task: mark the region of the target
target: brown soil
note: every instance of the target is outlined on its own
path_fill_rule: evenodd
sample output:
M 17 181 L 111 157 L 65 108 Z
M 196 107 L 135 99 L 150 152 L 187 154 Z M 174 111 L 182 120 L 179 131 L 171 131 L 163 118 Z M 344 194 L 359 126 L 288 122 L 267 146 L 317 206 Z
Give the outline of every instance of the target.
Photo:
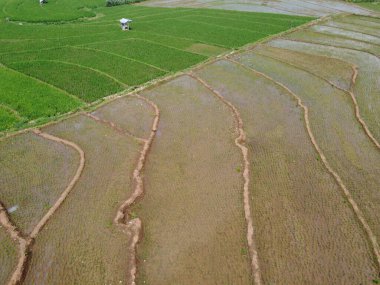
M 371 210 L 373 207 L 371 201 L 376 201 L 377 192 L 375 189 L 376 182 L 368 177 L 360 182 L 361 186 L 353 184 L 353 168 L 360 166 L 368 169 L 369 173 L 377 171 L 371 167 L 371 160 L 377 160 L 378 154 L 365 140 L 354 125 L 350 126 L 341 126 L 338 124 L 352 124 L 352 119 L 349 118 L 347 111 L 347 104 L 344 100 L 340 101 L 340 109 L 335 111 L 341 120 L 337 120 L 334 113 L 330 113 L 330 120 L 335 127 L 333 133 L 330 132 L 330 128 L 325 120 L 327 109 L 326 104 L 334 105 L 337 103 L 332 102 L 328 102 L 327 97 L 323 96 L 320 90 L 325 91 L 329 99 L 336 100 L 343 97 L 325 86 L 322 82 L 318 82 L 310 77 L 301 72 L 296 71 L 294 68 L 285 68 L 284 64 L 276 63 L 271 60 L 264 60 L 258 56 L 254 55 L 248 55 L 241 60 L 238 60 L 248 64 L 243 65 L 251 70 L 257 72 L 264 76 L 288 91 L 293 97 L 297 98 L 299 104 L 304 110 L 307 130 L 315 148 L 320 156 L 326 168 L 331 174 L 340 186 L 347 200 L 350 204 L 357 218 L 367 235 L 372 248 L 375 261 L 379 271 L 380 261 L 380 249 L 377 242 L 378 228 L 375 221 L 377 214 Z M 371 153 L 371 159 L 365 158 L 367 164 L 363 164 L 354 158 L 356 151 L 361 151 L 366 150 L 366 154 Z M 332 139 L 338 139 L 345 130 L 350 132 L 349 140 L 344 143 L 333 143 Z M 300 95 L 312 106 L 313 113 L 308 111 L 310 110 L 302 103 Z M 358 193 L 365 183 L 366 193 L 364 197 Z M 294 78 L 298 78 L 297 84 L 293 79 L 289 80 L 285 74 L 293 74 Z M 319 141 L 323 147 L 320 147 L 316 140 L 312 129 L 317 132 Z M 302 92 L 297 94 L 292 90 L 300 90 L 300 83 L 303 87 Z M 313 99 L 314 92 L 320 96 L 318 100 Z M 273 79 L 271 76 L 281 78 L 287 85 L 281 82 L 280 79 Z M 327 150 L 328 156 L 328 160 L 322 150 Z M 310 112 L 313 119 L 310 124 L 309 117 Z M 305 88 L 304 84 L 308 84 L 309 88 Z M 335 153 L 331 152 L 331 148 L 335 149 Z M 257 70 L 253 70 L 253 66 L 257 67 Z M 324 121 L 324 125 L 321 129 L 322 121 Z M 359 201 L 361 207 L 359 208 L 357 201 Z M 310 88 L 315 88 L 311 93 Z M 336 168 L 340 170 L 338 175 Z M 355 200 L 351 193 L 355 194 Z M 346 160 L 351 159 L 349 164 Z M 344 179 L 340 178 L 343 173 Z M 350 172 L 350 176 L 346 175 Z M 366 211 L 364 215 L 362 211 Z M 341 154 L 337 153 L 345 152 Z
M 18 257 L 18 245 L 14 243 L 14 242 L 8 234 L 5 228 L 0 225 L 0 265 L 1 263 L 0 270 L 0 284 L 5 284 L 10 278 L 14 269 L 17 265 Z
M 371 250 L 368 246 L 365 234 L 355 222 L 355 216 L 340 195 L 339 186 L 327 172 L 324 164 L 318 160 L 318 154 L 306 129 L 305 116 L 294 104 L 288 91 L 269 79 L 233 63 L 221 61 L 201 69 L 197 73 L 238 108 L 244 121 L 252 168 L 252 201 L 253 221 L 257 235 L 257 249 L 264 284 L 346 284 L 352 282 L 369 282 L 376 274 L 376 268 L 372 265 Z M 349 270 L 350 276 L 346 275 Z
M 127 97 L 120 98 L 105 105 L 92 112 L 91 115 L 95 116 L 105 121 L 111 122 L 121 130 L 135 137 L 142 139 L 146 139 L 149 137 L 151 130 L 151 124 L 155 117 L 154 108 L 146 102 L 134 96 L 125 96 Z
M 130 247 L 129 233 L 123 233 L 114 228 L 113 221 L 117 208 L 127 197 L 132 186 L 131 180 L 140 144 L 135 140 L 129 137 L 118 133 L 113 129 L 84 116 L 77 116 L 44 129 L 43 132 L 72 142 L 81 147 L 86 155 L 86 163 L 80 178 L 53 217 L 35 239 L 29 269 L 25 278 L 25 284 L 62 284 L 63 279 L 65 284 L 102 283 L 110 284 L 127 283 L 127 269 L 130 263 L 128 259 Z
M 76 171 L 79 163 L 79 157 L 74 149 L 66 145 L 52 141 L 47 140 L 31 132 L 28 132 L 0 142 L 0 194 L 2 201 L 7 208 L 18 206 L 17 210 L 10 214 L 11 219 L 20 230 L 26 234 L 29 234 L 46 213 L 54 204 L 59 197 L 70 182 Z
M 203 85 L 222 101 L 222 102 L 229 107 L 236 121 L 236 130 L 239 135 L 235 140 L 236 147 L 239 147 L 242 153 L 244 164 L 243 176 L 244 180 L 244 190 L 243 194 L 245 218 L 247 226 L 247 239 L 248 247 L 250 255 L 252 270 L 252 274 L 256 285 L 261 285 L 261 275 L 259 267 L 257 252 L 256 247 L 254 241 L 254 231 L 252 217 L 251 215 L 250 194 L 249 186 L 250 182 L 250 170 L 248 156 L 248 149 L 244 144 L 246 139 L 246 135 L 243 128 L 243 122 L 239 112 L 235 106 L 227 100 L 216 90 L 211 87 L 207 82 L 192 73 L 191 72 L 190 76 L 198 81 Z
M 28 234 L 25 238 L 13 224 L 10 219 L 6 209 L 3 204 L 0 203 L 0 223 L 7 231 L 13 240 L 18 244 L 19 250 L 19 258 L 18 263 L 8 283 L 9 285 L 21 283 L 24 277 L 28 259 L 28 255 L 31 250 L 31 245 L 38 234 L 55 212 L 59 208 L 78 180 L 84 167 L 84 152 L 76 144 L 41 132 L 35 129 L 34 133 L 49 140 L 64 144 L 76 150 L 80 155 L 80 164 L 74 177 L 58 199 L 54 204 L 37 224 L 29 235 Z
M 345 44 L 340 41 L 334 41 L 334 43 L 319 43 L 320 37 L 314 41 L 309 43 L 309 37 L 305 40 L 303 34 L 298 34 L 291 37 L 291 40 L 277 40 L 270 43 L 271 46 L 275 46 L 293 50 L 299 50 L 306 53 L 312 54 L 323 55 L 335 58 L 339 58 L 351 63 L 357 67 L 359 71 L 355 83 L 351 88 L 360 109 L 361 116 L 365 122 L 376 141 L 380 142 L 380 130 L 379 126 L 380 118 L 380 102 L 377 98 L 378 90 L 380 86 L 380 68 L 379 70 L 380 60 L 372 54 L 367 51 L 356 50 L 349 47 L 344 47 Z
M 252 284 L 249 253 L 247 249 L 246 230 L 243 205 L 244 180 L 242 174 L 244 167 L 240 149 L 236 147 L 235 140 L 238 136 L 235 119 L 231 114 L 231 109 L 200 83 L 188 76 L 182 76 L 151 90 L 144 92 L 143 96 L 155 102 L 160 109 L 160 124 L 144 174 L 146 186 L 146 194 L 141 202 L 131 210 L 144 222 L 144 236 L 138 249 L 139 265 L 138 283 L 161 284 Z
M 298 52 L 266 46 L 265 48 L 255 49 L 255 52 L 259 54 L 282 62 L 307 72 L 325 81 L 334 87 L 346 93 L 351 97 L 356 117 L 358 121 L 362 126 L 366 134 L 376 147 L 380 150 L 380 144 L 373 135 L 360 114 L 360 109 L 353 91 L 358 73 L 358 67 L 352 64 L 345 63 L 340 60 L 327 57 L 309 55 Z M 342 65 L 350 71 L 351 69 L 351 75 L 348 83 L 344 82 L 344 89 L 339 83 L 346 80 L 338 78 L 332 79 L 332 80 L 328 78 L 333 74 L 325 75 L 323 71 L 325 66 L 328 74 L 332 68 L 327 65 L 333 65 L 336 69 L 339 64 Z M 316 61 L 310 60 L 315 57 Z M 342 72 L 338 72 L 337 74 L 342 74 Z M 317 74 L 321 69 L 322 71 Z M 327 60 L 328 64 L 325 64 Z M 306 60 L 306 58 L 310 59 Z
M 131 240 L 130 251 L 132 254 L 128 258 L 129 263 L 127 280 L 129 284 L 133 285 L 135 282 L 137 270 L 137 265 L 136 248 L 137 244 L 140 240 L 142 234 L 141 231 L 141 221 L 139 218 L 129 219 L 130 211 L 131 206 L 135 204 L 137 200 L 141 198 L 144 194 L 144 186 L 142 174 L 148 154 L 157 131 L 159 121 L 160 113 L 159 109 L 155 103 L 139 95 L 131 95 L 150 105 L 155 111 L 155 117 L 153 121 L 150 134 L 144 145 L 135 169 L 133 172 L 133 179 L 135 186 L 132 194 L 119 208 L 114 221 L 116 224 L 130 232 L 132 237 Z

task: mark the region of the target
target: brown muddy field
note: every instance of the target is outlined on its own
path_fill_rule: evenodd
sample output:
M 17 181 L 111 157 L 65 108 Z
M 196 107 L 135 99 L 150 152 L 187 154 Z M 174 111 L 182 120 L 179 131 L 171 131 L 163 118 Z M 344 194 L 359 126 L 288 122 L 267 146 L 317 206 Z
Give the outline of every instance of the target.
M 325 170 L 304 130 L 303 113 L 285 90 L 276 86 L 269 80 L 234 63 L 223 60 L 199 70 L 199 75 L 217 89 L 240 110 L 245 126 L 252 167 L 251 179 L 252 211 L 256 233 L 256 239 L 264 284 L 281 284 L 286 276 L 286 284 L 326 284 L 332 281 L 340 284 L 359 283 L 376 273 L 376 269 L 371 263 L 370 252 L 367 247 L 364 234 L 357 231 L 355 219 L 350 209 L 345 203 L 334 180 Z M 330 219 L 335 214 L 337 219 Z M 240 84 L 234 84 L 238 80 Z
M 347 284 L 376 284 L 380 271 L 380 92 L 380 22 L 378 18 L 350 15 L 339 15 L 298 30 L 220 57 L 157 83 L 109 101 L 89 113 L 81 112 L 61 121 L 0 139 L 0 284 Z M 360 8 L 341 2 L 323 1 L 323 8 L 316 7 L 315 1 L 279 1 L 256 1 L 250 4 L 224 1 L 192 1 L 165 1 L 166 5 L 223 8 L 235 6 L 265 9 L 287 13 L 322 15 Z M 195 46 L 206 53 L 222 53 L 203 46 Z M 163 0 L 153 0 L 148 5 L 161 5 Z
M 1 165 L 0 170 L 1 202 L 8 208 L 18 208 L 11 215 L 12 219 L 23 232 L 30 233 L 45 213 L 55 202 L 70 181 L 76 170 L 76 166 L 79 162 L 79 158 L 73 150 L 64 145 L 54 142 L 46 140 L 30 132 L 0 142 L 1 151 L 0 156 Z
M 0 272 L 0 283 L 2 284 L 6 284 L 8 280 L 9 280 L 14 269 L 17 264 L 18 254 L 17 249 L 15 245 L 12 240 L 3 227 L 0 227 L 0 265 L 1 263 Z

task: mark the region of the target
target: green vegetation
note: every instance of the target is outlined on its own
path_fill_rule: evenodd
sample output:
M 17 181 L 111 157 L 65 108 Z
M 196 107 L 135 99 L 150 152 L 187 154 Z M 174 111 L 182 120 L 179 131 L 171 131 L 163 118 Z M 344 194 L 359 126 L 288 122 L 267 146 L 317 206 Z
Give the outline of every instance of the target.
M 24 73 L 38 79 L 43 80 L 50 84 L 57 86 L 59 88 L 64 89 L 70 93 L 75 95 L 86 102 L 91 102 L 110 94 L 116 93 L 123 89 L 121 85 L 108 77 L 90 69 L 73 64 L 60 61 L 32 61 L 28 62 L 19 62 L 9 65 L 13 68 L 19 70 Z
M 16 113 L 13 112 L 9 109 L 5 107 L 0 105 L 0 131 L 11 127 L 20 121 L 19 118 Z
M 1 104 L 6 106 L 10 109 L 12 109 L 21 116 L 29 120 L 33 120 L 38 118 L 49 117 L 70 111 L 82 105 L 82 104 L 79 100 L 69 96 L 66 93 L 44 83 L 33 79 L 27 76 L 15 71 L 0 67 L 0 84 L 2 91 L 0 94 L 0 100 Z M 5 120 L 9 123 L 13 119 L 9 118 Z
M 376 2 L 359 3 L 359 5 L 365 8 L 379 12 L 380 12 L 380 2 L 378 1 L 374 1 Z
M 251 43 L 271 35 L 305 23 L 312 18 L 282 15 L 201 9 L 185 9 L 151 8 L 127 5 L 115 7 L 105 7 L 105 0 L 83 0 L 79 1 L 59 0 L 51 0 L 41 6 L 33 0 L 10 0 L 0 4 L 0 64 L 9 68 L 2 68 L 0 72 L 8 74 L 0 79 L 3 92 L 0 96 L 0 104 L 11 108 L 19 113 L 23 120 L 18 119 L 15 114 L 4 108 L 0 108 L 0 130 L 24 126 L 27 121 L 56 116 L 126 89 L 192 66 L 222 52 Z M 133 18 L 132 31 L 122 32 L 117 21 L 123 17 Z

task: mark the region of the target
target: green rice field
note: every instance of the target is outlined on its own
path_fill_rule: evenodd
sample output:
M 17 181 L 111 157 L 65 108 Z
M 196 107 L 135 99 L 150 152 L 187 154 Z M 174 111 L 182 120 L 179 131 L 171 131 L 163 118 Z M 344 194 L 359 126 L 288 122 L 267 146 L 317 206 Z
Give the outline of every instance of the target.
M 224 52 L 234 49 L 308 22 L 312 18 L 283 15 L 181 8 L 156 8 L 126 5 L 106 8 L 103 1 L 89 0 L 77 2 L 52 0 L 42 6 L 34 1 L 13 0 L 0 2 L 0 67 L 2 92 L 0 94 L 0 131 L 14 130 L 45 122 L 68 112 L 77 110 L 99 102 L 105 97 L 126 90 L 130 90 L 149 81 L 183 70 Z M 131 30 L 125 33 L 120 29 L 118 21 L 122 16 L 133 19 Z

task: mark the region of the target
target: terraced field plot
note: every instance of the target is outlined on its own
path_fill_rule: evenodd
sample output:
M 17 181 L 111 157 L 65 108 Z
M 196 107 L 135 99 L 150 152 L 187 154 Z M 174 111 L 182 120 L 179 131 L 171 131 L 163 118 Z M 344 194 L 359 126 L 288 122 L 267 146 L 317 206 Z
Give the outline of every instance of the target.
M 253 13 L 234 13 L 220 14 L 212 10 L 188 9 L 174 9 L 139 7 L 127 5 L 108 9 L 96 1 L 80 4 L 87 9 L 78 9 L 77 4 L 67 4 L 67 8 L 80 13 L 71 15 L 73 21 L 66 17 L 65 10 L 61 10 L 62 1 L 52 1 L 41 7 L 14 0 L 4 4 L 0 26 L 0 69 L 2 92 L 0 96 L 0 131 L 25 127 L 50 120 L 63 114 L 83 108 L 89 104 L 96 104 L 103 98 L 125 90 L 130 90 L 149 81 L 174 73 L 199 63 L 210 57 L 261 39 L 273 34 L 292 28 L 310 21 L 311 17 L 302 17 Z M 122 17 L 133 18 L 132 31 L 122 32 L 117 21 Z M 53 6 L 59 13 L 50 12 Z M 27 9 L 32 10 L 31 14 L 27 13 Z M 37 102 L 31 106 L 30 101 Z M 262 23 L 267 23 L 264 29 Z
M 379 75 L 378 47 L 380 18 L 352 15 L 339 15 L 274 39 L 230 53 L 231 49 L 282 30 L 308 20 L 304 18 L 196 9 L 167 9 L 136 7 L 117 7 L 106 10 L 99 8 L 88 9 L 97 15 L 96 19 L 56 25 L 2 23 L 0 27 L 11 39 L 0 47 L 4 86 L 12 90 L 3 96 L 8 100 L 1 105 L 7 126 L 56 115 L 56 95 L 65 98 L 64 104 L 71 110 L 95 103 L 107 93 L 181 70 L 220 53 L 224 55 L 133 92 L 128 92 L 54 123 L 0 140 L 0 283 L 19 284 L 366 284 L 379 283 L 380 261 L 380 212 Z M 17 85 L 8 84 L 12 78 L 35 82 L 31 86 L 40 92 L 30 92 L 25 105 L 17 105 Z M 113 22 L 127 12 L 136 13 L 135 30 L 122 34 Z M 335 2 L 327 2 L 315 12 L 329 14 Z M 45 36 L 58 27 L 62 28 L 59 40 Z M 67 20 L 52 12 L 50 21 Z M 313 4 L 307 3 L 297 11 L 310 11 Z M 69 78 L 78 73 L 79 86 Z M 154 12 L 163 17 L 161 21 L 154 22 Z M 73 36 L 78 29 L 87 33 L 83 36 Z M 49 97 L 52 106 L 39 103 Z M 228 27 L 223 25 L 223 17 L 229 17 Z M 3 24 L 20 32 L 13 34 Z M 34 100 L 41 106 L 33 111 Z M 26 42 L 31 45 L 27 51 L 22 45 Z M 45 50 L 40 49 L 45 43 L 51 46 Z M 28 32 L 34 39 L 24 40 Z M 287 1 L 289 7 L 299 2 Z M 335 7 L 350 7 L 340 3 Z

